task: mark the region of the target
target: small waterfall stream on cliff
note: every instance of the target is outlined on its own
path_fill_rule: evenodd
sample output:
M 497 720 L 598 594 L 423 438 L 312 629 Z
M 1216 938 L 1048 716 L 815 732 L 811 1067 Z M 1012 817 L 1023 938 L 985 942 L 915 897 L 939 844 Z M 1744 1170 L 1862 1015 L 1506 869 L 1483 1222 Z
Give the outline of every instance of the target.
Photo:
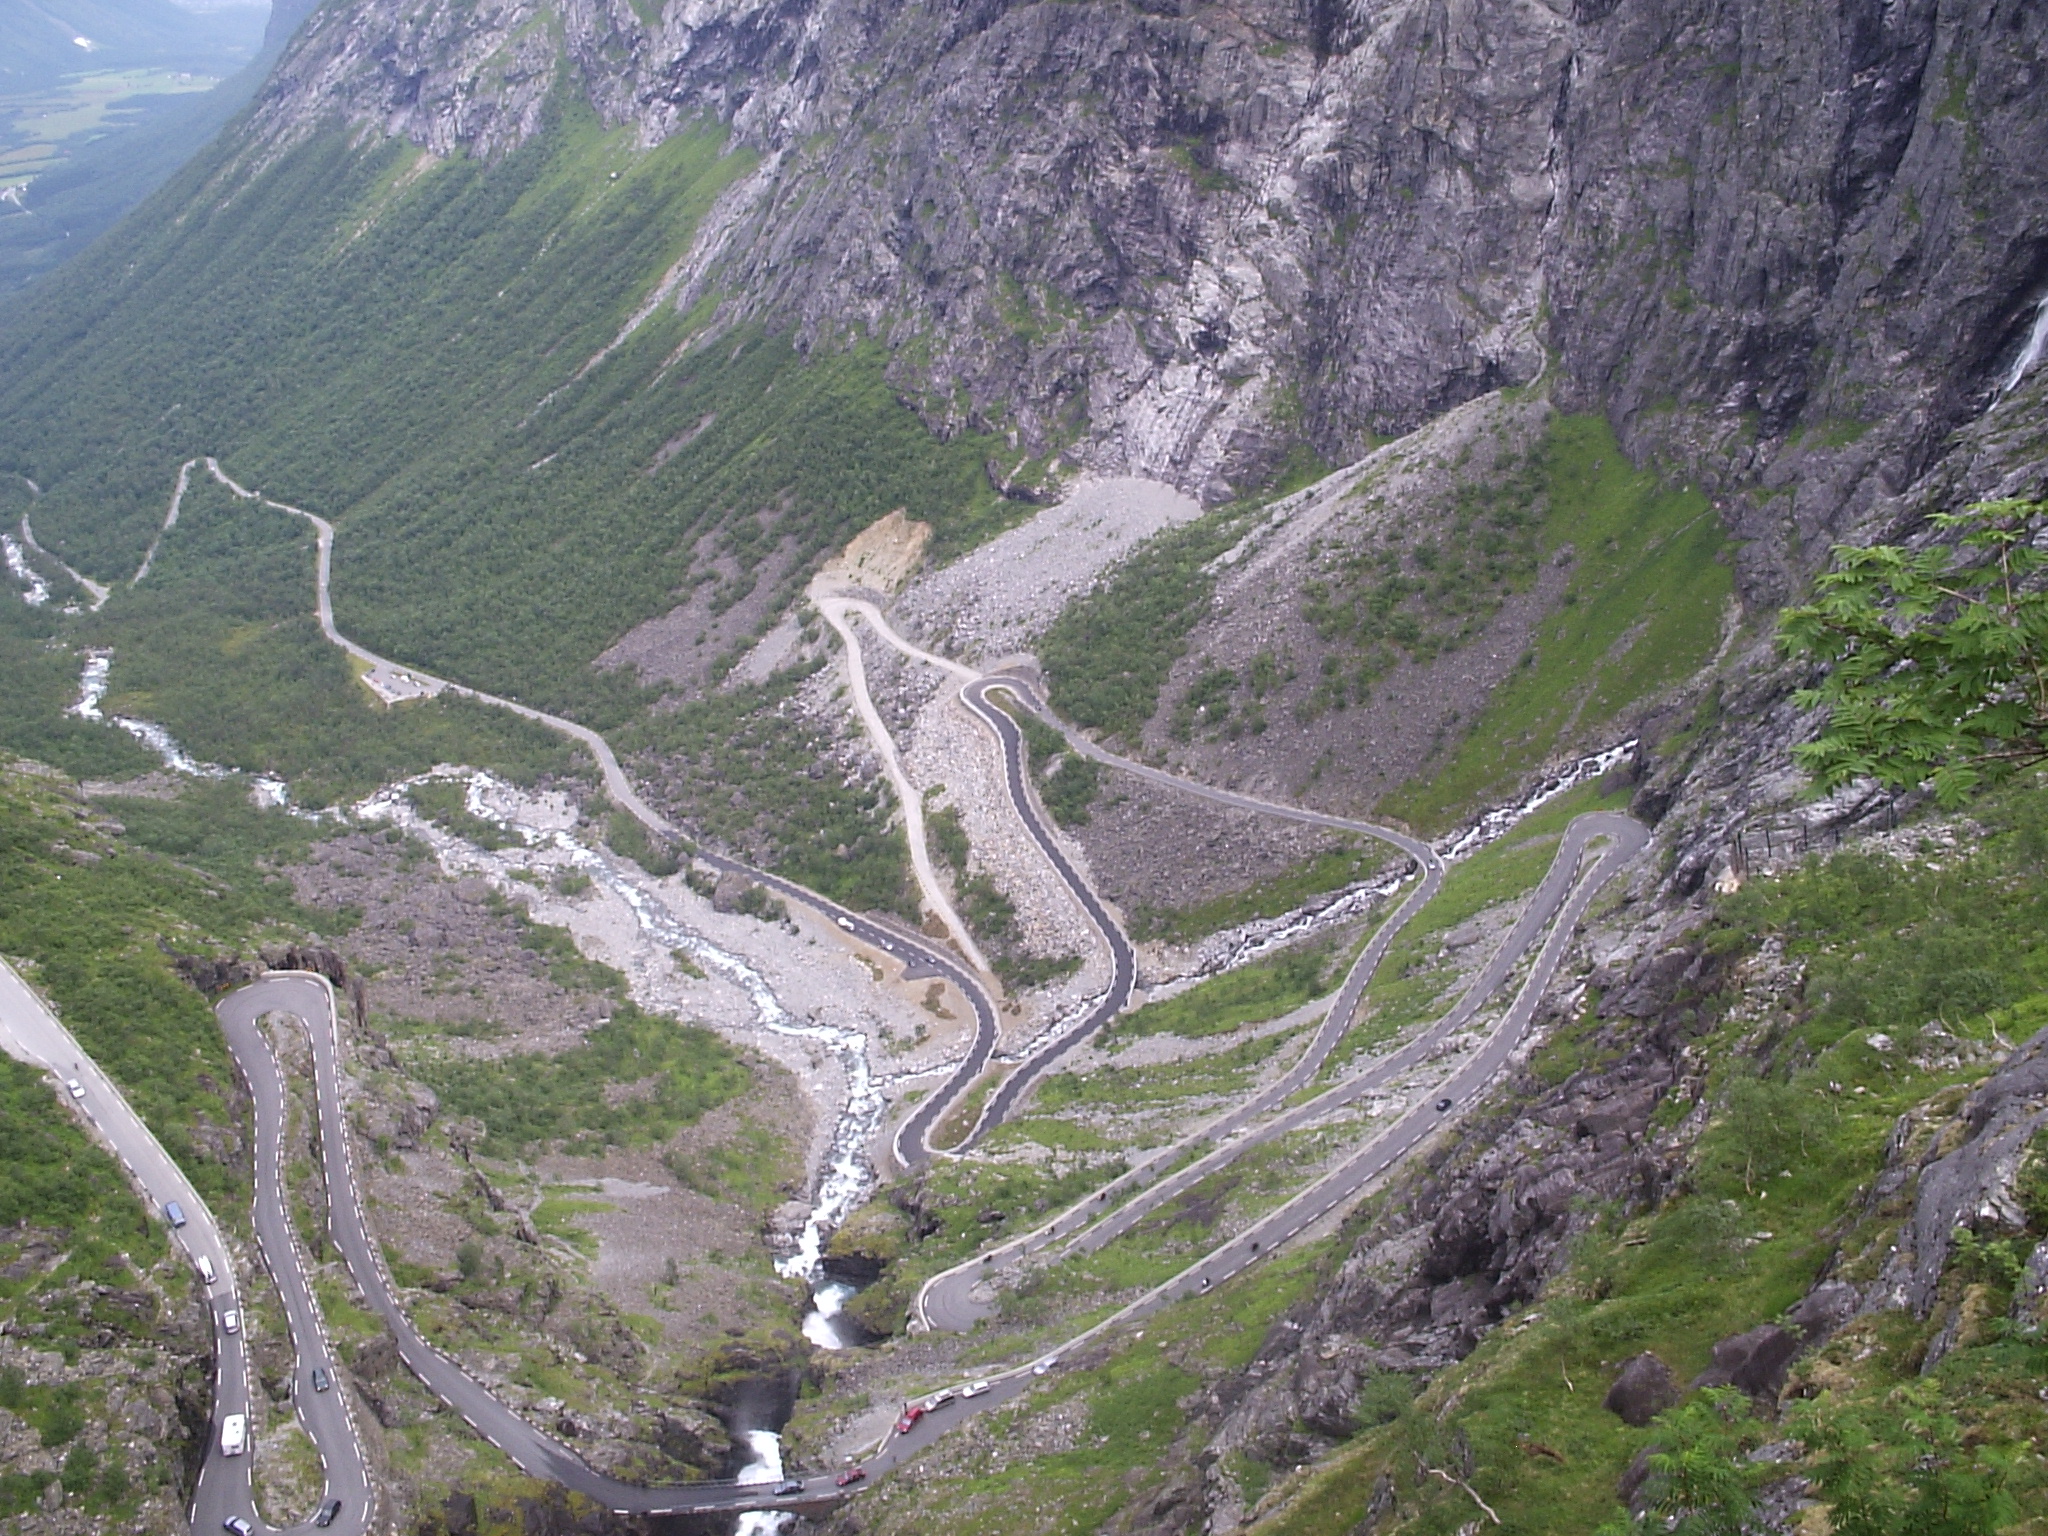
M 2044 294 L 2038 302 L 2032 327 L 2026 342 L 1999 390 L 1999 399 L 2008 394 L 2019 385 L 2026 375 L 2040 360 L 2048 345 L 2048 294 Z

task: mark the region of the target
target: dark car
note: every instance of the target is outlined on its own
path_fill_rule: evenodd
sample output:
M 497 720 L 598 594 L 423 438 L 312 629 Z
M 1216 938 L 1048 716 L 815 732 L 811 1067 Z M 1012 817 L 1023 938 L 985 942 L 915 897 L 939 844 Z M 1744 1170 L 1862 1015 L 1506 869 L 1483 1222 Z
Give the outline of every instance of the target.
M 167 1221 L 173 1229 L 183 1228 L 187 1223 L 187 1217 L 180 1204 L 176 1200 L 165 1202 L 163 1209 Z
M 1447 1111 L 1452 1108 L 1454 1101 L 1451 1097 L 1443 1097 L 1436 1101 L 1435 1108 L 1438 1112 L 1442 1112 Z
M 908 1434 L 926 1412 L 922 1404 L 906 1404 L 894 1427 L 897 1434 L 901 1435 Z
M 804 1490 L 804 1484 L 802 1480 L 795 1478 L 786 1478 L 777 1484 L 775 1491 L 776 1497 L 785 1497 L 802 1494 Z
M 311 1370 L 311 1382 L 313 1389 L 317 1392 L 324 1392 L 329 1390 L 331 1386 L 331 1378 L 325 1368 L 316 1366 Z
M 329 1527 L 339 1515 L 342 1508 L 342 1501 L 338 1498 L 331 1498 L 322 1505 L 314 1517 L 314 1524 L 318 1527 Z
M 851 1486 L 865 1479 L 867 1475 L 863 1466 L 855 1465 L 841 1472 L 835 1480 L 837 1485 L 842 1488 Z

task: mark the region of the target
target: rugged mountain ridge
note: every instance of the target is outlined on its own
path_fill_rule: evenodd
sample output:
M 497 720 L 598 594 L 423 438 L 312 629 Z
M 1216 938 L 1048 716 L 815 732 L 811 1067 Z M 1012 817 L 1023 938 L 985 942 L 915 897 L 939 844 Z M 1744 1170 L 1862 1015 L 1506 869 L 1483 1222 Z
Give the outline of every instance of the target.
M 558 81 L 651 144 L 708 118 L 762 158 L 704 223 L 658 297 L 789 326 L 810 346 L 875 334 L 895 349 L 892 376 L 941 431 L 986 424 L 1008 431 L 1023 461 L 1064 450 L 1093 466 L 1159 475 L 1217 500 L 1269 473 L 1296 433 L 1331 462 L 1555 359 L 1569 404 L 1607 408 L 1634 453 L 1659 452 L 1720 487 L 1798 482 L 1789 500 L 1760 491 L 1723 507 L 1751 548 L 1747 583 L 1775 598 L 1828 535 L 1929 467 L 1950 430 L 1986 405 L 2021 344 L 2048 273 L 2041 116 L 2027 105 L 2041 71 L 2043 16 L 2015 0 L 1778 7 L 1710 0 L 1564 5 L 1426 0 L 1344 5 L 691 3 L 656 13 L 615 0 L 415 9 L 364 0 L 316 14 L 270 82 L 250 124 L 257 141 L 277 145 L 337 119 L 448 153 L 499 157 L 534 133 Z

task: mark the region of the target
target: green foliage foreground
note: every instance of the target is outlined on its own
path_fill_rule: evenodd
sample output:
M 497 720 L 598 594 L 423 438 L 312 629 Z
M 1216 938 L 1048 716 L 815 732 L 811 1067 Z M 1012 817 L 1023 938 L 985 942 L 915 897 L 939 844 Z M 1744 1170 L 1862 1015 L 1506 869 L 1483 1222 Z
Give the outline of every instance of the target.
M 2020 1257 L 2048 1236 L 2048 1137 L 2036 1141 L 2021 1172 L 2026 1230 L 1959 1234 L 1932 1316 L 1888 1311 L 1858 1320 L 1796 1364 L 1784 1406 L 1774 1414 L 1735 1397 L 1696 1393 L 1645 1430 L 1631 1429 L 1601 1405 L 1606 1385 L 1627 1357 L 1653 1350 L 1683 1383 L 1710 1363 L 1713 1342 L 1777 1318 L 1825 1275 L 1868 1283 L 1882 1269 L 1912 1196 L 1874 1200 L 1870 1189 L 1902 1122 L 1939 1136 L 1999 1042 L 2027 1038 L 2048 1019 L 2048 786 L 2029 780 L 1970 806 L 1984 839 L 1968 850 L 1929 844 L 1927 863 L 1848 853 L 1749 886 L 1722 902 L 1703 939 L 1711 966 L 1698 992 L 1681 995 L 1692 1058 L 1706 1065 L 1708 1118 L 1668 1193 L 1652 1211 L 1592 1210 L 1568 1264 L 1526 1314 L 1505 1320 L 1467 1360 L 1432 1377 L 1418 1401 L 1336 1450 L 1255 1527 L 1264 1536 L 1316 1536 L 1355 1528 L 1383 1474 L 1401 1518 L 1381 1528 L 1446 1536 L 1492 1508 L 1502 1532 L 1669 1531 L 1729 1533 L 1758 1528 L 1748 1511 L 1768 1486 L 1795 1472 L 1812 1480 L 1836 1533 L 1889 1536 L 2038 1531 L 2044 1473 L 2028 1450 L 2048 1429 L 2039 1387 L 2048 1374 L 2048 1338 L 2008 1319 Z M 1623 1035 L 1589 1015 L 1584 1028 L 1566 1027 L 1530 1063 L 1539 1080 L 1554 1082 L 1618 1053 Z M 1928 1344 L 1957 1318 L 1953 1349 L 1928 1368 Z M 1796 965 L 1800 979 L 1760 986 L 1751 966 L 1769 951 L 1764 977 Z M 1671 1133 L 1690 1107 L 1673 1099 L 1652 1124 Z M 1617 1492 L 1633 1465 L 1641 1487 L 1631 1516 Z M 1768 1442 L 1775 1460 L 1749 1459 Z
M 1827 710 L 1827 724 L 1816 740 L 1794 747 L 1794 757 L 1827 790 L 1864 776 L 1901 789 L 1931 781 L 1941 804 L 1954 807 L 1977 785 L 2048 758 L 2048 592 L 2039 581 L 2048 556 L 2034 541 L 2048 514 L 2048 503 L 2007 499 L 1932 518 L 1933 525 L 1956 541 L 1917 551 L 1894 545 L 1835 548 L 1836 568 L 1820 577 L 1815 602 L 1785 611 L 1779 631 L 1785 648 L 1828 668 L 1822 682 L 1795 695 L 1801 706 Z

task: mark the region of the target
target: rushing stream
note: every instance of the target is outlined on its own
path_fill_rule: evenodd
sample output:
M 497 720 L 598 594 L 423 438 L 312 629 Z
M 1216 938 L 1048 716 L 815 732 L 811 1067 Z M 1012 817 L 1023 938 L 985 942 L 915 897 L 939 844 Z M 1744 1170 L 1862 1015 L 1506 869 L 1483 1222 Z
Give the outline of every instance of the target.
M 846 1325 L 838 1321 L 845 1304 L 856 1292 L 856 1287 L 844 1281 L 829 1280 L 816 1285 L 813 1292 L 812 1307 L 803 1319 L 802 1330 L 805 1338 L 818 1347 L 835 1350 L 849 1347 L 859 1341 L 845 1332 Z
M 445 767 L 384 787 L 349 809 L 350 820 L 391 823 L 430 845 L 445 871 L 484 875 L 508 895 L 519 892 L 513 869 L 531 867 L 537 852 L 586 876 L 628 906 L 637 922 L 637 957 L 652 960 L 679 952 L 736 986 L 748 999 L 760 1029 L 819 1046 L 838 1060 L 847 1089 L 808 1217 L 790 1252 L 775 1262 L 778 1274 L 810 1285 L 813 1301 L 801 1324 L 804 1337 L 821 1349 L 844 1349 L 859 1342 L 862 1334 L 840 1318 L 856 1287 L 823 1275 L 824 1241 L 865 1198 L 875 1179 L 865 1149 L 879 1130 L 889 1105 L 884 1083 L 872 1071 L 864 1032 L 790 1014 L 759 970 L 679 922 L 654 878 L 577 840 L 578 815 L 565 796 L 531 796 L 487 771 Z M 151 749 L 170 770 L 198 778 L 228 778 L 233 770 L 192 758 L 161 724 L 103 713 L 112 662 L 111 652 L 93 650 L 86 657 L 78 699 L 67 712 L 80 718 L 114 724 Z M 1445 858 L 1456 860 L 1503 835 L 1531 811 L 1624 760 L 1635 744 L 1630 742 L 1575 762 L 1516 806 L 1499 808 L 1440 847 Z M 1229 950 L 1227 964 L 1240 964 L 1327 924 L 1344 920 L 1394 890 L 1400 878 L 1387 878 L 1345 893 L 1314 912 L 1299 913 L 1243 931 Z M 484 850 L 421 816 L 406 793 L 415 783 L 462 781 L 467 811 L 513 832 L 521 846 L 502 852 Z M 738 1431 L 749 1456 L 736 1475 L 745 1483 L 774 1483 L 784 1478 L 779 1434 L 771 1427 Z M 788 1513 L 754 1512 L 740 1518 L 738 1536 L 782 1536 L 794 1523 Z M 250 776 L 258 803 L 289 808 L 287 785 L 269 776 Z
M 11 576 L 23 586 L 22 600 L 30 606 L 41 606 L 48 602 L 50 594 L 48 583 L 27 562 L 22 546 L 10 535 L 0 534 L 0 556 Z
M 109 687 L 112 658 L 110 650 L 87 651 L 77 699 L 66 712 L 84 720 L 112 723 L 156 754 L 168 770 L 196 778 L 223 779 L 234 776 L 237 770 L 196 759 L 188 755 L 168 730 L 158 723 L 120 715 L 107 717 L 100 708 Z M 268 774 L 248 775 L 252 795 L 260 806 L 289 809 L 289 788 L 284 781 Z
M 841 1063 L 847 1099 L 834 1128 L 830 1150 L 808 1217 L 791 1252 L 775 1262 L 778 1273 L 813 1286 L 813 1302 L 801 1325 L 805 1337 L 822 1348 L 844 1348 L 850 1342 L 834 1319 L 854 1288 L 822 1277 L 821 1258 L 826 1237 L 865 1199 L 874 1177 L 864 1149 L 881 1126 L 888 1100 L 869 1063 L 865 1033 L 793 1015 L 783 1006 L 765 977 L 742 957 L 716 945 L 678 921 L 652 878 L 575 840 L 575 813 L 565 806 L 544 806 L 494 775 L 474 770 L 442 770 L 381 789 L 354 808 L 356 818 L 398 825 L 433 847 L 444 869 L 483 874 L 509 892 L 518 890 L 510 870 L 532 864 L 534 852 L 547 851 L 622 901 L 633 913 L 640 933 L 635 947 L 648 959 L 681 950 L 706 970 L 732 982 L 748 998 L 759 1026 L 770 1033 L 822 1045 Z M 483 850 L 420 816 L 405 792 L 414 784 L 433 779 L 462 781 L 468 814 L 492 821 L 518 836 L 524 846 L 502 854 Z M 736 1475 L 745 1482 L 778 1482 L 783 1475 L 778 1434 L 763 1426 L 740 1433 L 750 1458 Z M 788 1529 L 790 1516 L 770 1512 L 745 1515 L 737 1529 L 745 1536 L 773 1536 Z
M 737 1481 L 747 1484 L 775 1483 L 784 1477 L 779 1435 L 766 1429 L 743 1432 L 742 1438 L 749 1448 L 750 1458 L 736 1475 Z M 735 1536 L 780 1536 L 791 1529 L 795 1517 L 787 1512 L 755 1511 L 742 1514 L 735 1528 Z

